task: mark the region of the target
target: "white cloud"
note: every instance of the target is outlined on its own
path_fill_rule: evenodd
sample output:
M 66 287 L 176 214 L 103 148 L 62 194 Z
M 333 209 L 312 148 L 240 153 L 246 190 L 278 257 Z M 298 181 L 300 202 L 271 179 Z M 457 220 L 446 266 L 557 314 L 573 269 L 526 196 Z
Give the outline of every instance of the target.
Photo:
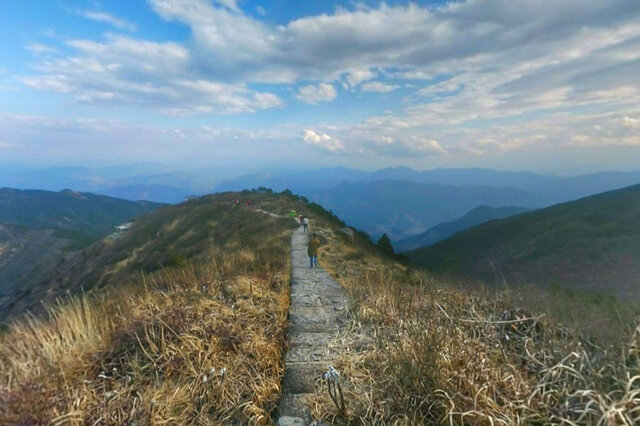
M 318 133 L 313 130 L 304 130 L 302 137 L 305 142 L 316 147 L 332 152 L 343 151 L 345 148 L 343 144 L 338 140 L 332 137 L 325 133 Z
M 348 71 L 345 77 L 346 83 L 347 88 L 353 88 L 365 81 L 367 81 L 376 78 L 378 74 L 368 69 L 357 69 Z
M 237 0 L 215 0 L 216 2 L 217 3 L 230 10 L 238 12 L 239 10 L 237 3 Z
M 25 44 L 25 48 L 26 50 L 35 55 L 52 54 L 56 53 L 59 51 L 53 47 L 42 44 L 40 43 L 33 42 Z
M 304 103 L 311 104 L 316 104 L 320 102 L 324 102 L 333 100 L 337 97 L 337 93 L 333 85 L 328 83 L 321 83 L 316 85 L 309 85 L 300 87 L 296 95 L 297 99 Z
M 80 12 L 80 15 L 87 19 L 95 21 L 100 22 L 106 23 L 120 30 L 133 31 L 137 31 L 137 26 L 133 23 L 125 19 L 119 18 L 112 15 L 108 13 L 97 11 L 86 10 Z
M 379 92 L 384 93 L 394 91 L 401 86 L 396 85 L 388 84 L 376 81 L 373 82 L 368 82 L 361 85 L 360 89 L 365 92 Z
M 483 0 L 453 1 L 435 9 L 416 5 L 340 8 L 333 13 L 303 18 L 277 25 L 243 14 L 236 1 L 185 0 L 168 3 L 160 0 L 149 3 L 162 18 L 188 25 L 193 38 L 186 43 L 161 43 L 110 35 L 103 41 L 70 40 L 73 54 L 49 56 L 38 64 L 34 75 L 18 76 L 21 82 L 35 88 L 67 94 L 82 102 L 153 106 L 154 110 L 179 115 L 190 113 L 241 113 L 282 106 L 282 101 L 275 94 L 253 90 L 254 83 L 295 84 L 306 81 L 325 82 L 299 87 L 295 98 L 310 104 L 336 99 L 336 87 L 331 82 L 366 91 L 388 92 L 411 80 L 423 86 L 385 114 L 369 118 L 356 125 L 315 128 L 315 137 L 326 135 L 342 144 L 341 152 L 389 155 L 449 155 L 455 152 L 503 152 L 524 149 L 534 143 L 540 146 L 576 146 L 592 141 L 612 147 L 618 137 L 622 147 L 635 144 L 635 138 L 612 128 L 637 129 L 633 112 L 640 106 L 640 8 L 637 0 L 562 0 L 563 2 Z M 606 134 L 587 127 L 582 110 L 589 110 Z M 527 122 L 540 124 L 539 130 L 528 127 Z M 618 121 L 607 121 L 614 114 Z M 384 83 L 374 79 L 383 75 Z M 556 120 L 564 113 L 564 122 Z
M 443 94 L 456 92 L 463 89 L 463 84 L 457 82 L 453 79 L 439 82 L 425 87 L 419 90 L 418 94 L 422 96 L 442 95 Z
M 189 68 L 190 52 L 174 42 L 159 43 L 137 40 L 121 36 L 108 35 L 106 42 L 102 43 L 86 40 L 70 40 L 66 43 L 77 51 L 76 55 L 45 61 L 38 65 L 39 75 L 19 77 L 21 81 L 32 88 L 73 95 L 75 101 L 85 103 L 140 105 L 151 106 L 157 111 L 174 115 L 185 115 L 194 113 L 231 114 L 251 112 L 280 106 L 284 103 L 275 94 L 253 91 L 243 83 L 222 83 L 191 76 Z

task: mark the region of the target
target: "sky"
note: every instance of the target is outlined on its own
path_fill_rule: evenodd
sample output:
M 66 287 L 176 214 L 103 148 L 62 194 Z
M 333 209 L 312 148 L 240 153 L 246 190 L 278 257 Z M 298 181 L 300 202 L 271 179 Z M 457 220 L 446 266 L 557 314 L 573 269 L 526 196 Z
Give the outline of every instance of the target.
M 0 2 L 0 163 L 42 166 L 77 165 L 116 165 L 154 161 L 182 167 L 230 167 L 244 170 L 295 165 L 313 167 L 342 165 L 366 169 L 405 165 L 420 169 L 439 167 L 482 167 L 566 174 L 605 170 L 640 169 L 640 0 L 478 0 L 444 1 L 212 0 L 4 1 Z

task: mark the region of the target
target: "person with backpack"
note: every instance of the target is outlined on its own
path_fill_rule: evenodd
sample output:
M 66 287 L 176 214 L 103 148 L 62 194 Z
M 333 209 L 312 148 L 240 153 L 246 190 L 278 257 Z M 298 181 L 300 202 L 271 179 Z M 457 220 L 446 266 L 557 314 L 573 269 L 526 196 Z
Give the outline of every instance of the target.
M 318 251 L 320 246 L 320 242 L 317 237 L 317 235 L 314 231 L 312 234 L 308 244 L 308 255 L 310 259 L 310 268 L 317 267 L 318 263 Z
M 309 226 L 309 220 L 305 215 L 302 220 L 302 223 L 304 232 L 308 232 Z

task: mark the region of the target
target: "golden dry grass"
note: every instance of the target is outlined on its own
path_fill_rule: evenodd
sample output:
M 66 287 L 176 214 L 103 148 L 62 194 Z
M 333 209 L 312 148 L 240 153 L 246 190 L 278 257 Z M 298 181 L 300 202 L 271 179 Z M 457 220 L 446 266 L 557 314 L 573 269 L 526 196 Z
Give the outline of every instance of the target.
M 640 424 L 640 326 L 627 336 L 626 345 L 607 346 L 550 320 L 543 312 L 533 314 L 512 307 L 498 295 L 483 297 L 442 285 L 424 272 L 410 270 L 365 247 L 346 243 L 344 238 L 333 238 L 322 262 L 350 293 L 350 324 L 333 343 L 342 355 L 335 365 L 342 376 L 347 415 L 341 415 L 327 393 L 326 384 L 316 395 L 313 408 L 314 415 L 337 424 L 396 425 L 422 424 L 567 424 L 631 425 Z
M 46 309 L 46 315 L 24 316 L 14 321 L 0 337 L 0 424 L 271 424 L 281 390 L 280 385 L 284 368 L 286 318 L 289 304 L 289 230 L 295 226 L 289 220 L 275 219 L 246 207 L 235 209 L 230 201 L 237 194 L 224 194 L 195 201 L 192 207 L 181 205 L 149 218 L 147 227 L 130 236 L 127 248 L 146 247 L 150 259 L 163 257 L 166 244 L 172 244 L 174 254 L 164 266 L 151 273 L 130 272 L 118 275 L 120 282 L 83 294 L 65 297 Z M 193 244 L 180 246 L 177 239 L 158 240 L 155 229 L 178 223 L 178 219 L 189 222 L 177 235 L 185 238 L 196 228 L 199 234 L 195 242 L 203 250 L 194 252 Z M 259 206 L 262 201 L 284 209 L 293 201 L 284 196 L 251 193 L 242 195 Z M 217 244 L 200 244 L 214 234 Z M 214 227 L 201 225 L 211 219 L 219 222 Z M 103 264 L 107 271 L 114 263 Z M 119 252 L 112 256 L 117 262 Z
M 0 358 L 3 368 L 0 374 L 0 424 L 9 424 L 226 424 L 241 423 L 268 424 L 278 398 L 283 367 L 284 334 L 288 304 L 288 271 L 261 271 L 258 255 L 242 250 L 209 263 L 163 270 L 148 277 L 141 277 L 137 290 L 115 293 L 75 298 L 50 309 L 50 318 L 46 320 L 29 317 L 14 323 L 1 341 Z

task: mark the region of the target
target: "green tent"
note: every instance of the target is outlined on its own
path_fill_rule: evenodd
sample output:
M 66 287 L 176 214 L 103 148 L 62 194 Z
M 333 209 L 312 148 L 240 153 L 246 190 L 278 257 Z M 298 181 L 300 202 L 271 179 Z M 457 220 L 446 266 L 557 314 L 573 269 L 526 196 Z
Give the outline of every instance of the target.
M 295 210 L 291 210 L 289 213 L 289 216 L 295 218 L 297 216 L 297 212 Z

